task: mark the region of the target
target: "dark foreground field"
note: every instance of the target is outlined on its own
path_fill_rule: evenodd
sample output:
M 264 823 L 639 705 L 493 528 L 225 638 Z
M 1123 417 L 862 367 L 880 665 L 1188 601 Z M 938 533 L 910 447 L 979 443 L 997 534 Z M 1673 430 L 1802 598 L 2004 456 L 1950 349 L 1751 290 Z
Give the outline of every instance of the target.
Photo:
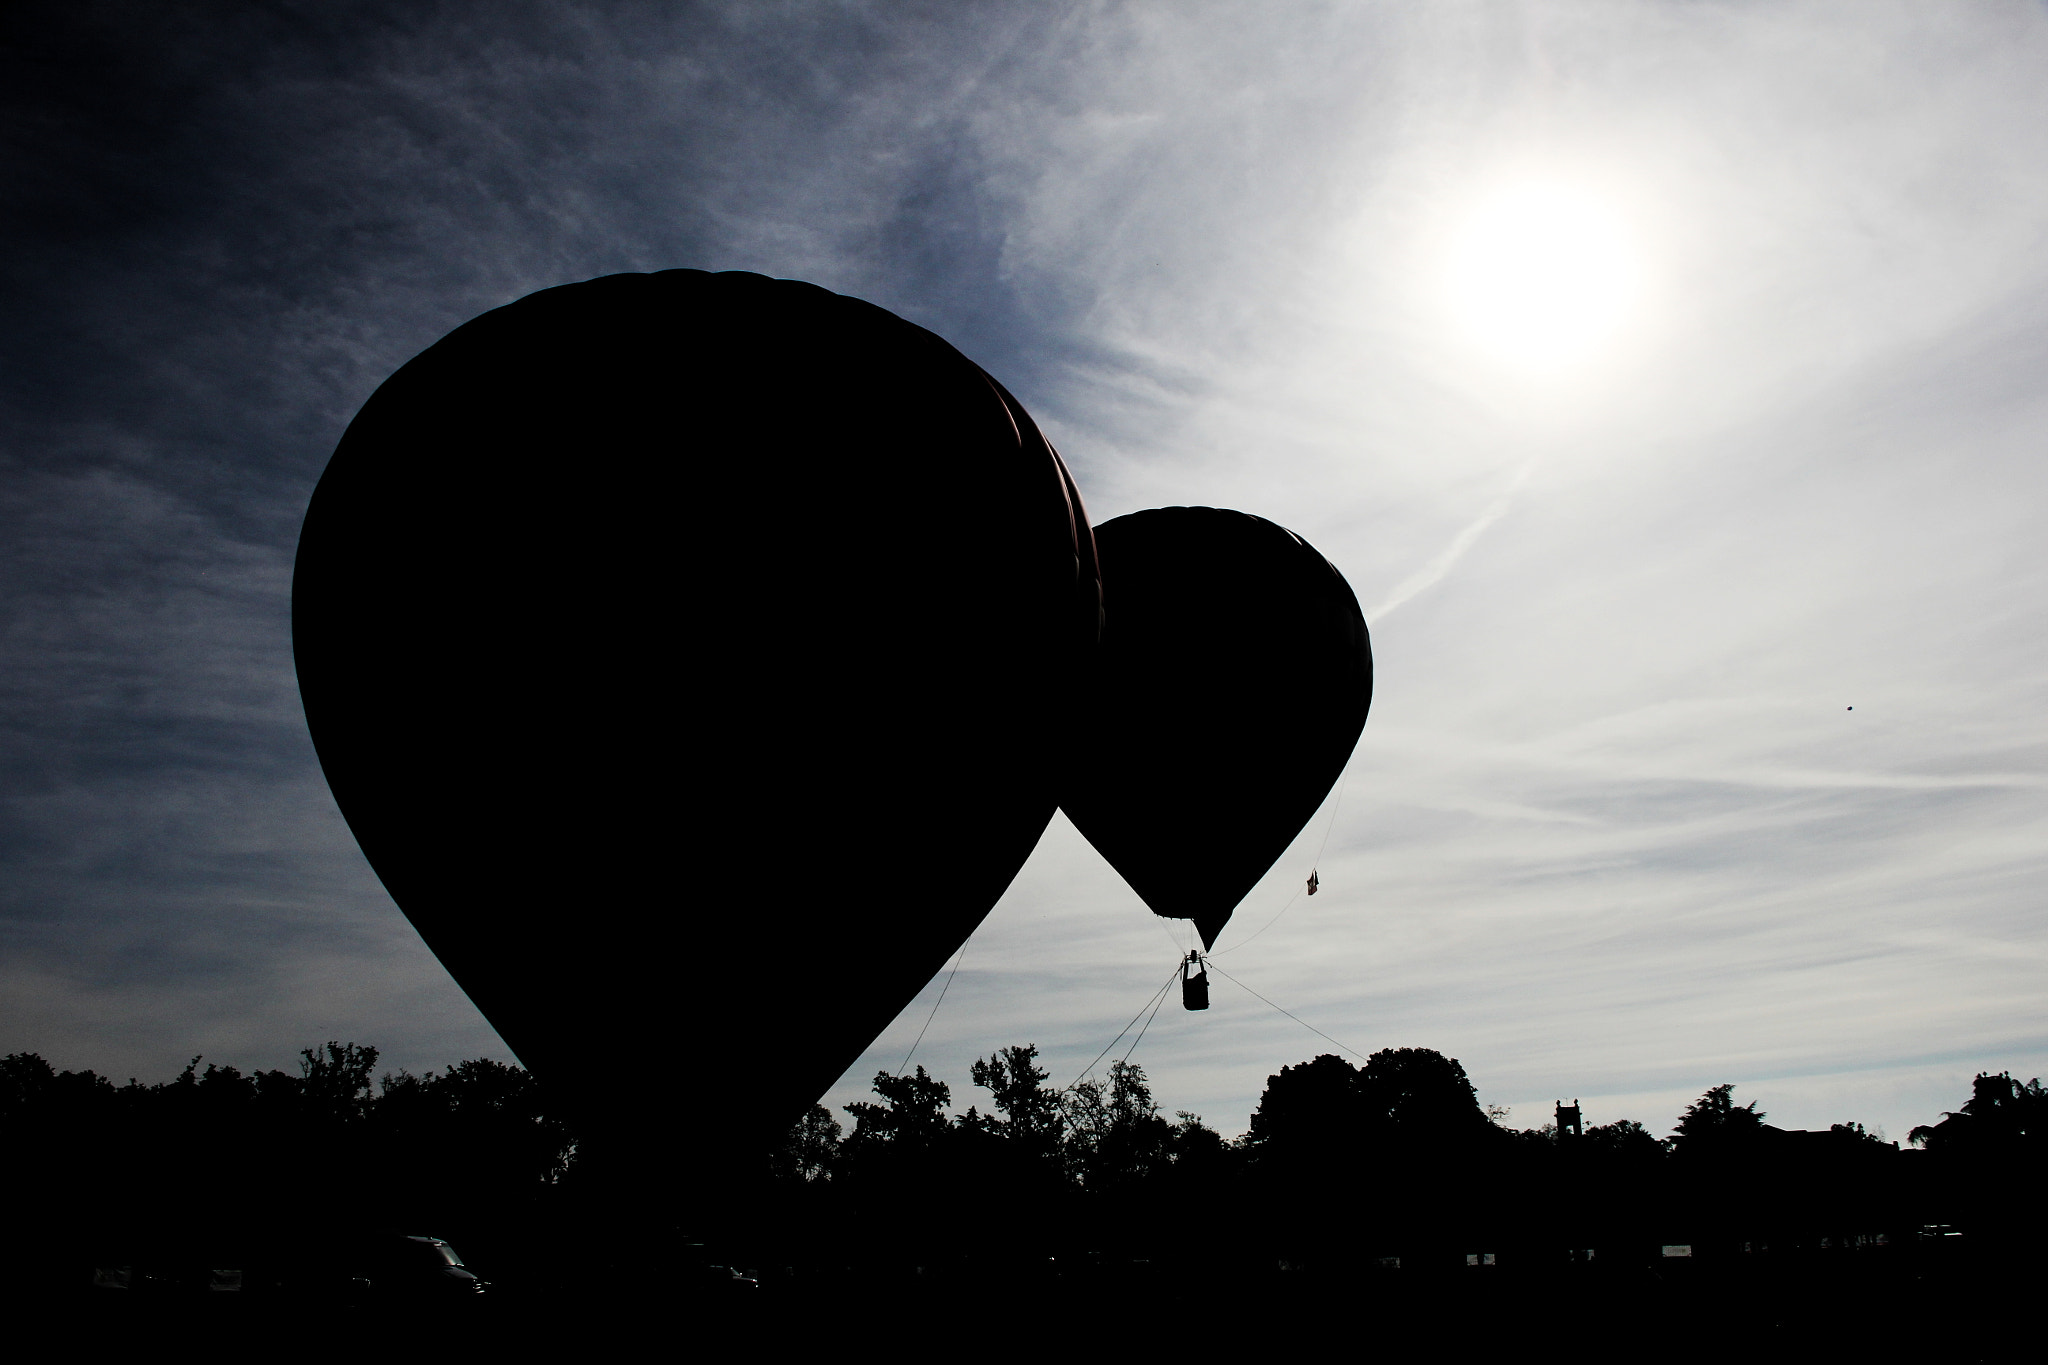
M 633 1359 L 673 1356 L 784 1358 L 856 1350 L 896 1359 L 936 1359 L 958 1354 L 1097 1358 L 1151 1351 L 1196 1359 L 1326 1356 L 1458 1359 L 1598 1357 L 1647 1360 L 1824 1359 L 1852 1352 L 1956 1361 L 2029 1359 L 2043 1266 L 2039 1256 L 1939 1235 L 1901 1245 L 1714 1253 L 1590 1264 L 1377 1264 L 1290 1267 L 1190 1261 L 1177 1265 L 1072 1263 L 838 1268 L 829 1272 L 746 1265 L 752 1283 L 710 1271 L 704 1253 L 603 1262 L 482 1265 L 489 1289 L 458 1301 L 427 1302 L 347 1289 L 292 1294 L 251 1281 L 236 1289 L 159 1278 L 119 1288 L 76 1281 L 13 1297 L 8 1319 L 87 1349 L 289 1355 L 293 1359 L 349 1359 L 420 1350 Z

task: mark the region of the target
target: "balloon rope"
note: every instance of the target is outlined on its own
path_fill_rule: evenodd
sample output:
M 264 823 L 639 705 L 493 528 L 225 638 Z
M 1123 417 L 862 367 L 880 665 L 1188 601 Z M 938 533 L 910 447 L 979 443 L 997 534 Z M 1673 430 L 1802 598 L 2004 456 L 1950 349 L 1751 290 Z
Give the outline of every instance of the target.
M 1312 873 L 1316 871 L 1332 835 L 1351 769 L 1349 760 L 1336 789 L 1337 795 L 1332 805 L 1322 841 L 1312 862 Z M 1216 950 L 1220 952 L 1234 951 L 1255 939 L 1273 926 L 1304 894 L 1303 887 L 1297 886 L 1295 892 L 1274 916 L 1250 935 L 1227 948 Z
M 952 981 L 964 960 L 964 955 L 972 936 L 970 933 L 969 939 L 963 942 L 954 962 L 952 970 L 948 975 L 940 993 L 910 1049 L 894 1074 L 900 1076 L 909 1063 L 917 1048 L 921 1043 L 948 991 Z
M 1181 973 L 1181 967 L 1178 962 L 1173 972 L 1162 986 L 1154 993 L 1116 1036 L 1062 1093 L 1070 1091 L 1080 1084 L 1093 1069 L 1138 1022 L 1148 1009 L 1153 1009 L 1156 1014 L 1155 1001 L 1161 1000 Z
M 1364 1054 L 1359 1052 L 1302 1020 L 1235 978 L 1212 963 L 1208 964 L 1216 971 L 1271 1007 L 1347 1052 L 1364 1060 L 1371 1060 Z
M 1183 942 L 1179 935 L 1167 923 L 1168 918 L 1153 911 L 1140 900 L 1141 910 L 1158 925 L 1174 944 L 1180 955 L 1184 957 L 1189 945 Z
M 1170 988 L 1157 996 L 1150 1015 L 1121 1060 L 1128 1065 L 1131 1056 L 1149 1028 L 1170 992 Z

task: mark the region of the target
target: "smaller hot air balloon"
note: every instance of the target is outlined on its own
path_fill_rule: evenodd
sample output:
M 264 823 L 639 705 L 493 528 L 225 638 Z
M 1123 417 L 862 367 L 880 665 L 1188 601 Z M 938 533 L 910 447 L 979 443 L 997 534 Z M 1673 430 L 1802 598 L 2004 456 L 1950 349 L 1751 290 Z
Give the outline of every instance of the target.
M 1120 517 L 1095 528 L 1104 586 L 1104 629 L 1072 759 L 1062 774 L 1061 805 L 1076 826 L 1160 916 L 1191 919 L 1207 946 L 1312 815 L 1342 772 L 1366 720 L 1373 683 L 1367 626 L 1348 583 L 1324 557 L 1291 531 L 1240 511 L 1175 506 Z

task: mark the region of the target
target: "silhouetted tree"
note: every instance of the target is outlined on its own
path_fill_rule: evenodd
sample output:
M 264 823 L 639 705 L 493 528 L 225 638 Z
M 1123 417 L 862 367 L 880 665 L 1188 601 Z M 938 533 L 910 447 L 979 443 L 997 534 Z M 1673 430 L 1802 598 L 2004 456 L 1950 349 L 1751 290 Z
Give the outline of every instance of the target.
M 978 1183 L 977 1172 L 989 1150 L 1003 1145 L 986 1131 L 979 1117 L 958 1125 L 948 1116 L 951 1088 L 920 1067 L 908 1074 L 877 1073 L 871 1086 L 878 1099 L 845 1105 L 855 1124 L 841 1145 L 841 1160 L 832 1180 L 818 1191 L 844 1230 L 859 1229 L 859 1257 L 871 1267 L 887 1263 L 933 1266 L 956 1258 L 967 1229 L 941 1214 Z
M 1940 1208 L 1939 1219 L 1960 1224 L 1987 1245 L 2000 1245 L 2007 1255 L 2023 1253 L 2037 1237 L 2037 1211 L 2048 1194 L 2048 1092 L 2037 1079 L 2022 1083 L 2007 1073 L 1975 1075 L 1970 1098 L 1935 1124 L 1913 1128 L 1908 1140 L 1926 1150 L 1932 1178 L 1931 1196 Z
M 1142 1066 L 1122 1060 L 1111 1061 L 1107 1083 L 1085 1079 L 1067 1093 L 1068 1165 L 1085 1189 L 1129 1185 L 1171 1165 L 1173 1126 L 1160 1118 Z
M 1764 1113 L 1756 1110 L 1755 1102 L 1737 1107 L 1732 1100 L 1733 1084 L 1725 1084 L 1710 1089 L 1683 1112 L 1669 1141 L 1675 1153 L 1685 1157 L 1721 1154 L 1755 1137 L 1763 1128 Z
M 1360 1094 L 1358 1069 L 1339 1056 L 1325 1053 L 1303 1063 L 1285 1067 L 1270 1077 L 1251 1118 L 1245 1141 L 1247 1149 L 1261 1162 L 1336 1160 L 1365 1140 L 1368 1111 Z
M 1216 1168 L 1227 1158 L 1232 1146 L 1216 1131 L 1205 1124 L 1200 1115 L 1184 1110 L 1177 1110 L 1172 1127 L 1169 1148 L 1176 1167 L 1199 1166 L 1205 1168 Z
M 415 1076 L 402 1070 L 381 1078 L 379 1096 L 369 1108 L 370 1127 L 394 1188 L 406 1189 L 414 1202 L 442 1205 L 533 1197 L 569 1177 L 576 1142 L 566 1122 L 551 1110 L 539 1081 L 522 1068 L 483 1058 L 456 1063 L 445 1072 Z
M 1588 1152 L 1608 1161 L 1645 1165 L 1654 1165 L 1661 1162 L 1668 1152 L 1666 1146 L 1638 1121 L 1624 1119 L 1586 1129 L 1581 1140 Z
M 843 1129 L 823 1104 L 812 1104 L 770 1155 L 770 1173 L 779 1180 L 809 1183 L 829 1180 L 838 1159 Z
M 1420 1150 L 1443 1150 L 1447 1145 L 1460 1148 L 1506 1136 L 1485 1113 L 1460 1062 L 1429 1049 L 1405 1048 L 1377 1051 L 1362 1069 L 1327 1053 L 1271 1076 L 1251 1120 L 1246 1145 L 1260 1160 L 1329 1161 L 1355 1157 L 1366 1149 L 1398 1145 Z
M 345 1123 L 364 1118 L 376 1095 L 373 1080 L 378 1053 L 377 1048 L 330 1041 L 321 1049 L 301 1049 L 301 1104 L 307 1115 Z
M 911 1076 L 878 1072 L 871 1085 L 882 1103 L 858 1101 L 844 1107 L 855 1120 L 854 1132 L 845 1140 L 849 1154 L 860 1154 L 884 1145 L 900 1148 L 923 1149 L 937 1145 L 949 1127 L 947 1111 L 951 1101 L 951 1087 L 930 1077 L 922 1065 Z
M 1878 1133 L 1869 1131 L 1860 1122 L 1832 1123 L 1827 1131 L 1857 1146 L 1877 1149 L 1892 1150 L 1892 1145 Z
M 1361 1069 L 1329 1053 L 1270 1076 L 1244 1143 L 1260 1188 L 1254 1200 L 1270 1236 L 1308 1256 L 1355 1255 L 1368 1245 L 1432 1245 L 1440 1255 L 1482 1211 L 1493 1217 L 1502 1162 L 1518 1141 L 1488 1119 L 1460 1062 L 1431 1049 L 1403 1048 L 1375 1052 Z
M 1435 1145 L 1447 1142 L 1462 1144 L 1491 1137 L 1496 1128 L 1478 1102 L 1477 1094 L 1460 1062 L 1431 1049 L 1403 1048 L 1375 1052 L 1358 1075 L 1358 1089 L 1370 1125 Z
M 2021 1084 L 2008 1073 L 1979 1073 L 1973 1078 L 1971 1098 L 1957 1111 L 1947 1112 L 1939 1123 L 1915 1127 L 1909 1134 L 1909 1141 L 1931 1152 L 1970 1157 L 2017 1154 L 2022 1148 L 2048 1140 L 2048 1092 L 2038 1078 Z
M 976 1060 L 969 1071 L 974 1085 L 991 1091 L 991 1102 L 1000 1118 L 989 1125 L 989 1130 L 1028 1156 L 1049 1161 L 1057 1160 L 1065 1127 L 1060 1093 L 1048 1085 L 1049 1073 L 1036 1065 L 1036 1045 L 1009 1046 L 985 1059 Z

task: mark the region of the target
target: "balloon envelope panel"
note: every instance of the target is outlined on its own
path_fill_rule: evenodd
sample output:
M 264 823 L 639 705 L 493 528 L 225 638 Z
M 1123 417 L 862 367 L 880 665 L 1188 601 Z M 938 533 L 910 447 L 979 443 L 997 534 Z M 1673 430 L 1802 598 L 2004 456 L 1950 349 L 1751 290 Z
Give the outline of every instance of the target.
M 546 289 L 468 323 L 397 371 L 353 421 L 313 496 L 293 585 L 295 646 L 310 728 L 336 798 L 379 876 L 428 943 L 525 1063 L 584 1107 L 589 1124 L 620 1142 L 683 1143 L 683 1166 L 767 1140 L 847 1067 L 984 917 L 1034 845 L 1055 804 L 1049 754 L 1070 723 L 1061 703 L 1099 628 L 1099 586 L 1087 518 L 1065 469 L 1014 398 L 935 335 L 858 300 L 755 275 L 665 271 Z M 653 1077 L 674 1082 L 657 1105 Z
M 1093 680 L 1076 726 L 1078 752 L 1063 776 L 1061 802 L 1072 821 L 1158 914 L 1192 919 L 1209 944 L 1236 906 L 1286 849 L 1341 775 L 1366 720 L 1372 692 L 1372 661 L 1366 625 L 1349 585 L 1326 559 L 1294 534 L 1257 516 L 1211 508 L 1175 506 L 1118 517 L 1095 528 L 1105 587 L 1103 636 Z

